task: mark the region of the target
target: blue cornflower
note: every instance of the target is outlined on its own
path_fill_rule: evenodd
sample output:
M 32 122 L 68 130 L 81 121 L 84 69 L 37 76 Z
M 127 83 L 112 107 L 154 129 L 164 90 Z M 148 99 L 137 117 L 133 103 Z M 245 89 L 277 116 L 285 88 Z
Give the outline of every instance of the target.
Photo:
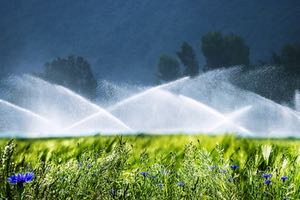
M 114 198 L 116 196 L 117 192 L 114 188 L 113 188 L 109 190 L 110 196 L 111 194 Z
M 145 177 L 150 173 L 146 172 L 140 172 L 140 176 L 141 175 Z
M 271 180 L 267 179 L 266 181 L 265 179 L 265 184 L 268 185 L 272 184 L 271 183 Z
M 272 177 L 272 174 L 269 173 L 265 174 L 265 172 L 262 176 L 263 178 L 268 179 Z
M 228 171 L 224 169 L 225 170 L 220 170 L 219 172 L 223 174 L 224 174 Z
M 92 166 L 93 165 L 89 164 L 87 166 L 88 169 L 92 168 Z
M 25 182 L 26 183 L 32 181 L 34 177 L 34 173 L 30 172 L 28 172 L 24 174 L 20 173 L 16 175 L 13 175 L 11 176 L 7 179 L 9 183 L 13 184 L 17 184 L 20 188 L 23 188 Z
M 214 166 L 210 166 L 208 167 L 212 170 L 219 168 L 218 167 L 217 165 L 212 165 Z
M 235 165 L 231 165 L 231 167 L 230 165 L 231 169 L 235 170 L 239 168 L 239 166 Z
M 185 185 L 183 181 L 181 181 L 177 183 L 177 186 L 182 187 Z
M 228 179 L 229 182 L 232 182 L 233 180 L 232 176 L 231 178 L 230 176 Z
M 287 176 L 282 176 L 281 179 L 284 183 L 288 178 Z

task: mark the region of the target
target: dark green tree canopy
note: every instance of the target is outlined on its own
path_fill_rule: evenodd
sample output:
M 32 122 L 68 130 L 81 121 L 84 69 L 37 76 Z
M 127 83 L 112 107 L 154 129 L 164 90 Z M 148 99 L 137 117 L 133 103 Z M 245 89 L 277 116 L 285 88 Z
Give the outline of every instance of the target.
M 54 83 L 64 86 L 73 90 L 78 93 L 83 95 L 89 98 L 95 98 L 96 94 L 97 82 L 93 75 L 90 65 L 83 57 L 77 56 L 70 56 L 66 58 L 58 58 L 50 62 L 46 63 L 44 67 L 45 67 L 43 77 L 47 80 Z
M 288 44 L 283 46 L 281 52 L 280 61 L 281 65 L 283 65 L 286 70 L 290 72 L 300 74 L 300 44 Z
M 202 52 L 206 59 L 206 68 L 207 70 L 223 67 L 228 67 L 236 65 L 249 65 L 249 48 L 241 37 L 233 34 L 223 36 L 221 32 L 211 32 L 206 34 L 202 38 Z
M 177 55 L 181 61 L 185 68 L 183 74 L 187 76 L 195 76 L 199 74 L 199 67 L 194 50 L 191 45 L 190 45 L 186 42 L 184 42 L 181 47 L 181 49 L 178 53 L 177 51 Z
M 179 63 L 176 59 L 171 56 L 164 54 L 163 53 L 160 57 L 158 64 L 158 68 L 157 77 L 160 82 L 171 81 L 176 79 L 180 77 L 180 67 Z

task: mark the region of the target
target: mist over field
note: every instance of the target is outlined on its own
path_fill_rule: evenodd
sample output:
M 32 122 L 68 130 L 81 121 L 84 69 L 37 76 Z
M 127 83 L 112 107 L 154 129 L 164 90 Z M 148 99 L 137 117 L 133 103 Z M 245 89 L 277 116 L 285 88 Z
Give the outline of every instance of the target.
M 300 79 L 300 43 L 298 20 L 300 16 L 300 3 L 296 1 L 239 1 L 235 0 L 228 2 L 218 0 L 206 1 L 202 0 L 148 1 L 98 1 L 94 0 L 82 1 L 58 0 L 41 2 L 36 0 L 22 1 L 1 1 L 0 12 L 0 27 L 2 31 L 0 35 L 0 110 L 2 114 L 0 121 L 0 131 L 2 135 L 31 137 L 68 136 L 115 132 L 128 134 L 141 132 L 158 133 L 197 133 L 202 132 L 213 133 L 232 132 L 247 136 L 298 137 L 300 124 L 299 101 Z

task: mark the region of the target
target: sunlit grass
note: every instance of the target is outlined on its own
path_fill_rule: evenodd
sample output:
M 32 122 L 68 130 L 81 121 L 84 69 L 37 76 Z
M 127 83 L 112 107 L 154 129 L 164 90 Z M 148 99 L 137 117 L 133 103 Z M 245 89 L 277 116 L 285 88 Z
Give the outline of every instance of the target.
M 138 136 L 101 136 L 74 138 L 40 139 L 17 139 L 11 143 L 6 139 L 0 140 L 1 150 L 1 163 L 0 198 L 48 199 L 184 199 L 300 199 L 300 141 L 293 139 L 267 139 L 239 138 L 232 135 L 218 135 L 214 136 L 202 135 L 140 135 Z M 22 190 L 16 185 L 8 182 L 7 178 L 17 173 L 25 173 L 32 172 L 36 175 L 33 180 L 25 184 Z M 263 174 L 272 174 L 269 177 Z

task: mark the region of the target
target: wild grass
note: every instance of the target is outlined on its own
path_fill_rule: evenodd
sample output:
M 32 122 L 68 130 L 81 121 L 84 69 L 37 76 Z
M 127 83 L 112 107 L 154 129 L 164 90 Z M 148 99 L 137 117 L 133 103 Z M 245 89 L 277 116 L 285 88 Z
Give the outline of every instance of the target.
M 18 139 L 12 140 L 4 139 L 0 140 L 0 163 L 0 199 L 300 199 L 300 141 L 291 139 L 261 139 L 239 138 L 231 135 L 213 136 L 202 135 L 190 136 L 183 135 L 155 136 L 139 135 L 141 136 L 102 136 L 75 138 L 38 139 Z M 18 173 L 34 172 L 34 180 L 18 184 L 13 183 L 7 179 Z

